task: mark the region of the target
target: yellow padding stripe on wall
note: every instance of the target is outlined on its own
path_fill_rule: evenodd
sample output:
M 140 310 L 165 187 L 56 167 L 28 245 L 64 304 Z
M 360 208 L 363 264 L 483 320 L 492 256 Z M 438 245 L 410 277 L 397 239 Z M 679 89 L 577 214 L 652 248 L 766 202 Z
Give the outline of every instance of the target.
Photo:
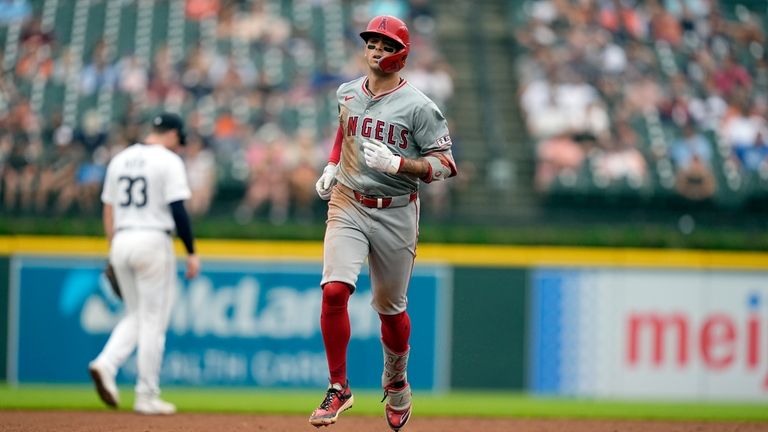
M 590 267 L 595 266 L 645 268 L 682 268 L 705 269 L 768 270 L 768 253 L 756 252 L 734 252 L 660 249 L 603 248 L 550 247 L 449 244 L 420 244 L 417 250 L 417 263 L 443 263 L 455 265 L 504 267 L 509 266 L 547 266 Z M 253 260 L 293 260 L 320 261 L 322 257 L 322 242 L 312 242 L 210 240 L 201 238 L 197 242 L 198 252 L 203 258 Z M 91 237 L 0 236 L 0 254 L 107 256 L 108 246 L 105 238 Z M 180 257 L 185 254 L 181 244 L 178 240 L 175 246 Z

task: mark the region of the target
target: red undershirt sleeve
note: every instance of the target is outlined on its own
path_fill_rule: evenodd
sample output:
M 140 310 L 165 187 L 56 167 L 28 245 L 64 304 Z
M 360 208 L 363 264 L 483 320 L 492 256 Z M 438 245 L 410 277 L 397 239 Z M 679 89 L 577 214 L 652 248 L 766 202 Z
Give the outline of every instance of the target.
M 339 126 L 336 136 L 329 158 L 329 162 L 337 165 L 339 163 L 341 154 L 343 135 L 343 131 L 341 126 Z

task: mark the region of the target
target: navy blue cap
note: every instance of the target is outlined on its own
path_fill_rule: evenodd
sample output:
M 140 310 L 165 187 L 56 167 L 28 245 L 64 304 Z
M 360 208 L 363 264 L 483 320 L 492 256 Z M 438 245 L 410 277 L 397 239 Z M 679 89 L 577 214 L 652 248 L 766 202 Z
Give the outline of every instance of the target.
M 186 144 L 186 133 L 184 129 L 184 122 L 180 116 L 174 113 L 164 112 L 153 118 L 152 123 L 153 129 L 160 132 L 166 132 L 172 130 L 176 130 L 178 135 L 180 145 L 183 146 Z

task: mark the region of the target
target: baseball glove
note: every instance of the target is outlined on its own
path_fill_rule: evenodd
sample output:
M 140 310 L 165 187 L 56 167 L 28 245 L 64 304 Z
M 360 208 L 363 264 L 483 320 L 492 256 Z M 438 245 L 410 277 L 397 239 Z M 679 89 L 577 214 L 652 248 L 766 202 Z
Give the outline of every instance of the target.
M 119 283 L 115 274 L 114 269 L 111 263 L 107 262 L 107 263 L 104 269 L 104 274 L 109 283 L 112 290 L 117 297 L 122 300 L 122 295 Z

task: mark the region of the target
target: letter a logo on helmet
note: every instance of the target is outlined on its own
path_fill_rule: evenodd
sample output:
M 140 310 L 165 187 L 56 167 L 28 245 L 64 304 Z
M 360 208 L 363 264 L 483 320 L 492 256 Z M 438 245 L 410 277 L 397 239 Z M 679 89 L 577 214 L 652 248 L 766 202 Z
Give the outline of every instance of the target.
M 370 21 L 365 31 L 361 32 L 360 35 L 365 42 L 373 36 L 382 36 L 391 40 L 400 46 L 400 50 L 395 53 L 380 60 L 379 65 L 382 71 L 389 73 L 397 72 L 405 66 L 405 62 L 410 49 L 409 31 L 405 23 L 401 20 L 393 16 L 377 16 Z

